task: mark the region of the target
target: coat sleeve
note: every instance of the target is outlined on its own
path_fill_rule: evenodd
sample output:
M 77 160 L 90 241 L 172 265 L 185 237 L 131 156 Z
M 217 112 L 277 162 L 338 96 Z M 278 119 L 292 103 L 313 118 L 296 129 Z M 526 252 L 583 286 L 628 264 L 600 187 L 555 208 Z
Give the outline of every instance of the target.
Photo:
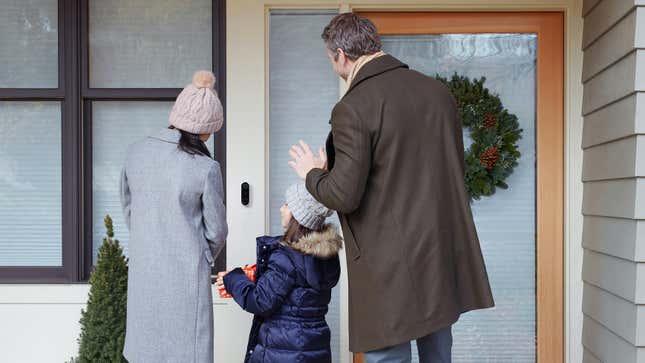
M 228 273 L 224 278 L 224 282 L 226 289 L 233 297 L 236 302 L 246 311 L 260 316 L 267 317 L 271 315 L 282 306 L 293 289 L 295 285 L 295 268 L 288 258 L 281 254 L 274 253 L 270 259 L 266 270 L 261 276 L 255 284 L 246 276 L 241 268 L 237 268 Z
M 356 210 L 359 206 L 364 193 L 371 164 L 371 146 L 369 134 L 359 117 L 349 106 L 339 103 L 332 113 L 332 135 L 335 154 L 333 168 L 329 171 L 314 169 L 308 173 L 306 180 L 307 189 L 315 198 L 327 207 L 341 213 L 348 214 Z
M 122 211 L 125 222 L 128 229 L 130 229 L 131 209 L 131 196 L 125 167 L 123 167 L 121 172 L 120 187 L 120 202 L 122 207 Z
M 224 247 L 228 231 L 225 208 L 223 200 L 223 184 L 221 172 L 219 164 L 215 162 L 209 171 L 205 183 L 202 199 L 203 222 L 205 231 L 205 237 L 208 242 L 211 253 L 215 260 Z

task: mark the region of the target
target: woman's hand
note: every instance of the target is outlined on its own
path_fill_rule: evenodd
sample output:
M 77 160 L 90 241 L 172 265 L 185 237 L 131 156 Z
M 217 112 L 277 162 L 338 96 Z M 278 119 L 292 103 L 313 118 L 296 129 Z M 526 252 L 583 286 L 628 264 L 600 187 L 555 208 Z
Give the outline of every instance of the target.
M 219 289 L 225 289 L 223 277 L 231 271 L 226 271 L 224 272 L 220 272 L 217 274 L 216 287 Z

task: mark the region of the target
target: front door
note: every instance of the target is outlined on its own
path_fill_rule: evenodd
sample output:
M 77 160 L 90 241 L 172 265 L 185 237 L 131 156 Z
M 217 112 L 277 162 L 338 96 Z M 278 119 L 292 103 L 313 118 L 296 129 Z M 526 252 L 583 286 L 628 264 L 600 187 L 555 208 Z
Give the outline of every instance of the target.
M 473 202 L 472 208 L 496 303 L 496 308 L 464 314 L 453 330 L 454 338 L 453 357 L 456 362 L 562 362 L 564 353 L 563 272 L 563 15 L 559 13 L 383 13 L 362 13 L 375 23 L 381 35 L 384 51 L 400 59 L 411 67 L 428 75 L 450 78 L 455 74 L 473 79 L 486 78 L 483 86 L 499 96 L 504 107 L 517 117 L 522 131 L 518 146 L 521 155 L 512 173 L 505 181 L 508 187 Z M 465 130 L 464 143 L 467 149 L 473 142 Z
M 454 361 L 459 362 L 563 362 L 563 16 L 559 13 L 389 13 L 363 13 L 375 22 L 382 35 L 384 50 L 406 62 L 413 68 L 430 75 L 450 76 L 454 73 L 472 78 L 486 77 L 485 86 L 499 95 L 504 107 L 517 117 L 523 131 L 518 146 L 522 155 L 512 173 L 506 180 L 509 188 L 473 202 L 472 207 L 497 306 L 493 309 L 465 314 L 455 328 Z M 230 229 L 227 256 L 228 268 L 252 262 L 255 255 L 255 236 L 266 233 L 280 233 L 278 208 L 283 201 L 285 187 L 297 180 L 287 165 L 289 147 L 301 137 L 315 148 L 324 145 L 331 109 L 342 94 L 343 84 L 331 69 L 320 35 L 324 27 L 338 11 L 313 8 L 291 10 L 266 7 L 245 15 L 246 22 L 230 23 L 227 71 L 227 204 Z M 218 299 L 216 303 L 216 350 L 218 359 L 238 359 L 243 352 L 250 323 L 250 318 L 229 300 Z M 348 353 L 347 284 L 345 275 L 335 290 L 328 319 L 332 332 L 333 363 L 349 363 L 352 358 Z M 250 204 L 241 204 L 240 187 L 245 181 L 250 184 Z

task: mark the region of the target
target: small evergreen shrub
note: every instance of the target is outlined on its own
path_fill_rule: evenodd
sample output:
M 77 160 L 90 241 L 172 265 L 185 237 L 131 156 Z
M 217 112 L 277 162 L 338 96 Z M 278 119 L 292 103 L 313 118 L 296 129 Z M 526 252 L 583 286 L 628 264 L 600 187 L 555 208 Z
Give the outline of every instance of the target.
M 125 338 L 128 262 L 118 241 L 114 239 L 113 224 L 110 216 L 106 215 L 104 221 L 107 232 L 98 253 L 98 259 L 89 281 L 91 286 L 87 305 L 81 316 L 81 332 L 79 340 L 79 356 L 71 361 L 75 363 L 98 363 L 128 363 L 122 354 Z

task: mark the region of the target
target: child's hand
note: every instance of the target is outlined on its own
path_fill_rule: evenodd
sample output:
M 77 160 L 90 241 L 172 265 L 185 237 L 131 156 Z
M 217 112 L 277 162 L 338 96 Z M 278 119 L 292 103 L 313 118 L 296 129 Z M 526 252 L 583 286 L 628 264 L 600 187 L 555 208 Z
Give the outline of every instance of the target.
M 229 273 L 231 271 L 226 271 L 224 272 L 220 272 L 217 274 L 216 287 L 219 289 L 223 289 L 225 288 L 223 279 L 225 275 Z

